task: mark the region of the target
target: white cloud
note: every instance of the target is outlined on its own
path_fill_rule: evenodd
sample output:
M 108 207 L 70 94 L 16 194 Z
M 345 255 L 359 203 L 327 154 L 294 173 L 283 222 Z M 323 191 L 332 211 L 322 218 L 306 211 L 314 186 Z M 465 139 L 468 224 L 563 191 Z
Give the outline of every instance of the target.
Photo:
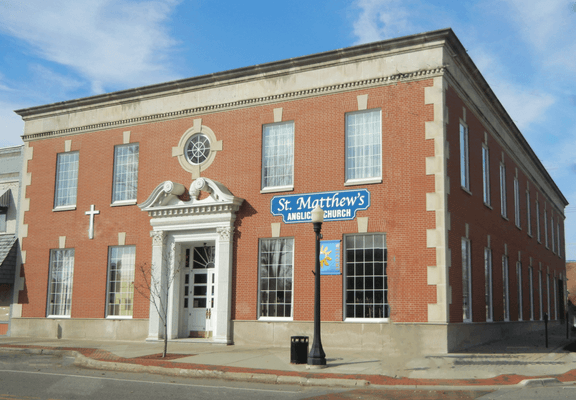
M 576 72 L 576 63 L 574 59 L 576 52 L 576 42 L 574 38 L 574 27 L 576 23 L 575 2 L 563 0 L 549 0 L 544 3 L 539 0 L 506 0 L 512 9 L 511 18 L 516 24 L 524 40 L 543 56 L 539 61 L 549 67 L 561 67 Z
M 360 15 L 353 25 L 353 33 L 358 39 L 355 44 L 366 43 L 401 36 L 414 29 L 412 25 L 409 21 L 410 14 L 405 7 L 406 3 L 398 0 L 358 0 L 356 3 L 357 7 L 361 9 Z
M 49 90 L 52 96 L 54 95 L 54 91 L 58 91 L 65 92 L 78 89 L 84 84 L 77 79 L 69 77 L 59 74 L 40 64 L 33 64 L 29 66 L 34 80 L 42 82 L 45 87 L 43 90 Z
M 91 82 L 93 93 L 101 93 L 108 87 L 131 87 L 164 81 L 176 78 L 167 65 L 167 57 L 175 42 L 168 33 L 166 23 L 177 2 L 172 0 L 143 1 L 139 2 L 127 0 L 86 0 L 74 2 L 61 0 L 47 2 L 43 0 L 18 1 L 9 0 L 0 2 L 0 30 L 29 44 L 32 51 L 37 55 L 45 59 L 70 68 Z

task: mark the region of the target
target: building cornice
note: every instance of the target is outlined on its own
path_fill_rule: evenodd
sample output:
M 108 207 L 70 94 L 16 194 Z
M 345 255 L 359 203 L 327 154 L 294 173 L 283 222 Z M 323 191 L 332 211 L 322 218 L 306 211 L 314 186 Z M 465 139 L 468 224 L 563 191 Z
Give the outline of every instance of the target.
M 412 51 L 419 48 L 428 47 L 436 42 L 440 47 L 449 36 L 455 36 L 451 28 L 439 30 L 376 42 L 299 57 L 209 74 L 163 83 L 72 100 L 18 110 L 14 111 L 25 120 L 49 114 L 54 114 L 79 109 L 99 108 L 107 104 L 118 104 L 198 90 L 222 84 L 228 84 L 237 83 L 248 80 L 259 80 L 281 75 L 304 71 L 310 69 L 324 68 L 331 65 L 355 62 L 359 59 L 364 60 L 381 56 L 382 53 L 399 53 Z
M 400 73 L 388 76 L 362 80 L 340 84 L 330 85 L 267 96 L 259 97 L 184 109 L 182 110 L 141 116 L 136 118 L 122 119 L 52 131 L 41 132 L 22 136 L 24 141 L 31 141 L 51 137 L 68 135 L 123 127 L 172 119 L 196 116 L 208 113 L 219 112 L 228 110 L 275 103 L 282 101 L 294 100 L 311 97 L 390 84 L 407 81 L 432 78 L 443 74 L 446 67 L 438 67 L 436 68 Z

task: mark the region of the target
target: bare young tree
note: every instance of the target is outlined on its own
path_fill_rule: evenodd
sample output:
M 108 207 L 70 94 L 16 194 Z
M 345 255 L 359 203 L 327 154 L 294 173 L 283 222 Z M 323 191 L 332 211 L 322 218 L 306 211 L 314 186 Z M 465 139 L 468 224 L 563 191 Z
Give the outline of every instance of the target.
M 168 341 L 168 329 L 167 329 L 169 305 L 169 296 L 170 290 L 174 283 L 176 276 L 179 272 L 178 260 L 174 257 L 175 243 L 171 241 L 170 245 L 163 249 L 162 258 L 162 265 L 148 265 L 147 263 L 141 264 L 138 268 L 143 277 L 143 283 L 139 285 L 135 285 L 135 289 L 155 307 L 163 326 L 163 331 L 164 347 L 162 357 L 166 357 Z

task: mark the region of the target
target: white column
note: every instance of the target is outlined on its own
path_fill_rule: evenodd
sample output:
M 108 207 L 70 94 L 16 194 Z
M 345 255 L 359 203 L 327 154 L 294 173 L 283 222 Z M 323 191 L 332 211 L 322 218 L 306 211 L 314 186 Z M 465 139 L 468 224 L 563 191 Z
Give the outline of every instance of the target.
M 167 251 L 169 251 L 168 262 L 167 268 L 170 268 L 170 272 L 167 276 L 168 302 L 168 336 L 170 339 L 174 339 L 178 337 L 178 332 L 180 305 L 180 277 L 181 259 L 180 255 L 181 251 L 181 246 L 175 244 L 174 240 L 170 240 Z
M 217 257 L 217 272 L 216 276 L 217 282 L 217 292 L 215 316 L 213 336 L 214 341 L 230 343 L 231 339 L 231 313 L 232 291 L 232 263 L 233 239 L 234 227 L 223 227 L 217 228 L 218 236 L 216 245 Z
M 148 339 L 154 340 L 161 339 L 163 334 L 163 325 L 155 303 L 154 297 L 156 292 L 155 287 L 159 287 L 159 284 L 162 280 L 162 273 L 164 260 L 163 253 L 165 238 L 165 233 L 162 231 L 151 231 L 150 235 L 153 239 L 152 247 L 151 276 L 149 277 L 150 289 L 149 331 Z

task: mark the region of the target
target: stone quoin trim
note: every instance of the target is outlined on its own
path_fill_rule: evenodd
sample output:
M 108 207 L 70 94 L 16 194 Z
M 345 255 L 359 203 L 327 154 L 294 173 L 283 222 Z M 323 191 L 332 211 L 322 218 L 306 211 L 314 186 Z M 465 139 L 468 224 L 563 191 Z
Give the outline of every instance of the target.
M 19 275 L 21 275 L 21 265 L 26 262 L 26 251 L 22 249 L 22 239 L 28 237 L 28 224 L 24 224 L 24 214 L 30 210 L 30 198 L 27 197 L 26 189 L 32 182 L 32 174 L 28 170 L 28 161 L 32 160 L 33 158 L 34 149 L 28 145 L 30 143 L 24 143 L 23 156 L 22 182 L 20 198 L 20 206 L 18 236 L 19 236 L 18 245 L 21 249 L 20 256 L 20 263 L 17 262 L 15 272 L 15 279 L 13 291 L 12 318 L 17 318 L 22 316 L 22 305 L 18 302 L 20 291 L 24 290 L 25 284 L 25 279 Z
M 425 104 L 434 104 L 434 120 L 425 123 L 425 139 L 434 141 L 434 157 L 426 157 L 426 175 L 434 175 L 435 181 L 435 192 L 426 193 L 426 210 L 436 214 L 436 229 L 427 229 L 427 247 L 436 249 L 436 265 L 427 267 L 427 279 L 428 285 L 435 285 L 437 292 L 437 303 L 428 304 L 428 322 L 449 322 L 450 287 L 448 283 L 448 269 L 450 261 L 448 243 L 449 215 L 447 209 L 447 196 L 449 192 L 449 183 L 447 173 L 447 160 L 448 156 L 446 137 L 446 125 L 448 118 L 448 111 L 445 101 L 446 81 L 441 77 L 435 77 L 433 86 L 425 88 Z

